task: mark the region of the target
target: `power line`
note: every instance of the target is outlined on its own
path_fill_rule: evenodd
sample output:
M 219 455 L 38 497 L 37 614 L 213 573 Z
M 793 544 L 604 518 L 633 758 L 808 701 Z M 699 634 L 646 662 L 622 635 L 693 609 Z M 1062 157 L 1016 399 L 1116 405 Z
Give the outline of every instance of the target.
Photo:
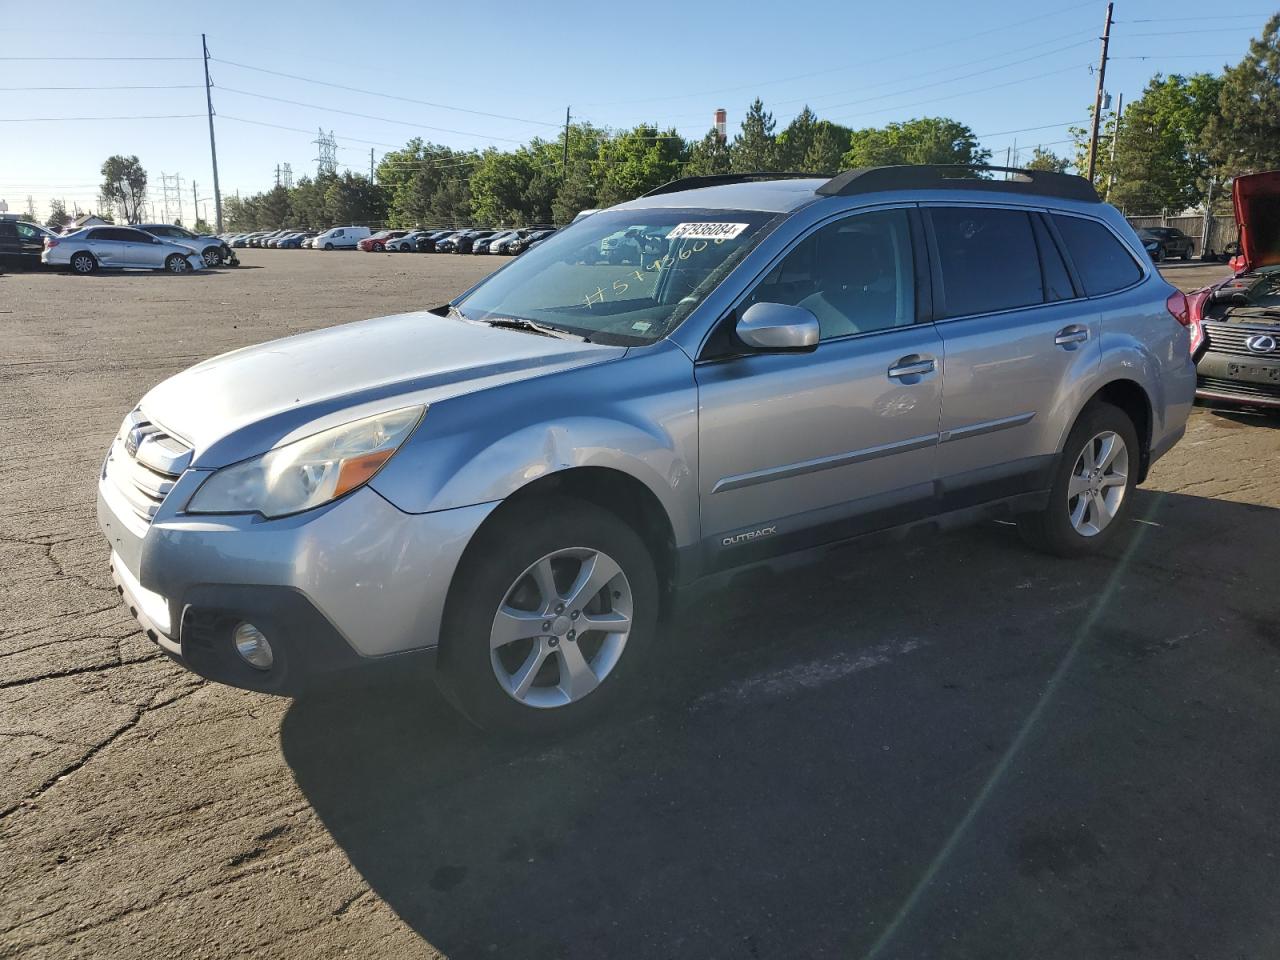
M 172 84 L 168 85 L 113 85 L 105 86 L 101 85 L 87 86 L 34 86 L 12 87 L 0 87 L 0 91 L 87 91 L 110 90 L 167 90 L 201 88 L 203 84 Z
M 210 58 L 216 62 L 248 70 L 357 93 L 479 116 L 558 128 L 558 123 L 482 111 L 376 91 L 344 85 L 314 78 L 288 73 L 217 58 Z
M 170 62 L 199 60 L 199 57 L 162 57 L 110 56 L 70 57 L 61 56 L 55 57 L 39 57 L 6 56 L 0 57 L 0 61 L 55 62 L 144 62 L 165 61 Z
M 205 114 L 185 114 L 181 115 L 141 115 L 117 116 L 50 117 L 0 118 L 0 123 L 17 122 L 69 122 L 92 121 L 120 121 L 204 118 Z
M 309 103 L 236 89 L 218 85 L 220 91 L 313 109 L 387 123 L 402 125 L 424 130 L 429 130 L 480 139 L 516 143 L 525 142 L 514 138 L 496 137 L 467 131 L 431 126 L 412 121 L 407 121 L 339 109 L 334 107 Z
M 958 38 L 950 37 L 937 43 L 901 51 L 873 60 L 864 60 L 857 63 L 766 81 L 756 81 L 738 86 L 656 98 L 642 98 L 620 101 L 590 103 L 583 106 L 613 106 L 640 103 L 650 103 L 698 97 L 747 89 L 758 89 L 764 86 L 824 75 L 876 64 L 945 46 L 951 46 L 992 33 L 1005 31 L 1018 26 L 1071 12 L 1086 7 L 1094 6 L 1093 0 L 1086 0 L 1075 5 L 1024 19 L 1007 23 Z

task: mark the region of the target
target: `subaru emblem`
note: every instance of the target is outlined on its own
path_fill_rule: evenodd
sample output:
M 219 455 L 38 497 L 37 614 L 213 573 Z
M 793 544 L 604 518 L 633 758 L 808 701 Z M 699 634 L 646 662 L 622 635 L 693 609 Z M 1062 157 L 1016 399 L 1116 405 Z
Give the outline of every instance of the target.
M 1277 345 L 1276 337 L 1269 335 L 1255 335 L 1247 338 L 1245 342 L 1246 347 L 1252 352 L 1257 353 L 1271 353 L 1276 351 Z

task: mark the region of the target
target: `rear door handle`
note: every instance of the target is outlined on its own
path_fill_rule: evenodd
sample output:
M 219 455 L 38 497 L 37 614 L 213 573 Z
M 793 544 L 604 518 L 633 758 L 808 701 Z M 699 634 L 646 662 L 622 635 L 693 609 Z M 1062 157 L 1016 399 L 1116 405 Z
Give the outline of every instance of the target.
M 1057 334 L 1054 341 L 1056 345 L 1063 346 L 1087 341 L 1089 338 L 1089 331 L 1087 327 L 1073 325 L 1062 329 Z
M 913 376 L 918 376 L 934 372 L 936 364 L 934 358 L 915 355 L 909 355 L 901 358 L 888 369 L 887 373 L 890 378 L 897 379 Z

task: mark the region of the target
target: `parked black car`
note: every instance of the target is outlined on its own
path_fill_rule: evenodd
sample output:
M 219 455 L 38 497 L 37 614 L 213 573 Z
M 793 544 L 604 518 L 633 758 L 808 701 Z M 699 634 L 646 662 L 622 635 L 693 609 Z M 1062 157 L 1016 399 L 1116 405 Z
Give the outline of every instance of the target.
M 1155 262 L 1176 257 L 1183 260 L 1190 260 L 1194 250 L 1194 240 L 1174 227 L 1142 227 L 1138 232 L 1145 245 L 1147 240 L 1155 240 L 1158 244 L 1158 251 L 1151 256 Z
M 416 247 L 418 252 L 423 253 L 428 253 L 437 252 L 437 242 L 451 235 L 454 231 L 446 230 L 436 230 L 427 233 L 416 238 Z
M 468 231 L 454 239 L 451 252 L 459 254 L 468 254 L 472 252 L 473 245 L 480 240 L 491 237 L 498 232 L 494 230 L 473 230 Z
M 24 221 L 4 219 L 0 221 L 0 262 L 16 266 L 35 267 L 40 264 L 44 238 L 53 234 L 42 226 Z

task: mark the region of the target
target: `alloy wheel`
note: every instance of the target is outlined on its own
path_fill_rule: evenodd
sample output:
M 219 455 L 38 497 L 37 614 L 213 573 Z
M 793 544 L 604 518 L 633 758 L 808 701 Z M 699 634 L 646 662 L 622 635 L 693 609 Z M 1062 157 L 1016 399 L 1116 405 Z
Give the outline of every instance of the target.
M 1087 442 L 1074 464 L 1067 488 L 1067 506 L 1072 527 L 1082 536 L 1091 537 L 1101 533 L 1117 515 L 1126 494 L 1129 468 L 1129 452 L 1123 438 L 1113 431 L 1102 431 Z
M 556 550 L 530 565 L 509 587 L 495 615 L 491 629 L 490 644 L 492 668 L 501 687 L 515 700 L 530 707 L 553 708 L 576 702 L 591 693 L 618 664 L 632 629 L 633 597 L 630 582 L 618 563 L 601 551 L 581 546 Z
M 87 254 L 78 254 L 72 261 L 72 267 L 77 273 L 86 274 L 91 273 L 94 267 L 94 262 L 91 256 Z

